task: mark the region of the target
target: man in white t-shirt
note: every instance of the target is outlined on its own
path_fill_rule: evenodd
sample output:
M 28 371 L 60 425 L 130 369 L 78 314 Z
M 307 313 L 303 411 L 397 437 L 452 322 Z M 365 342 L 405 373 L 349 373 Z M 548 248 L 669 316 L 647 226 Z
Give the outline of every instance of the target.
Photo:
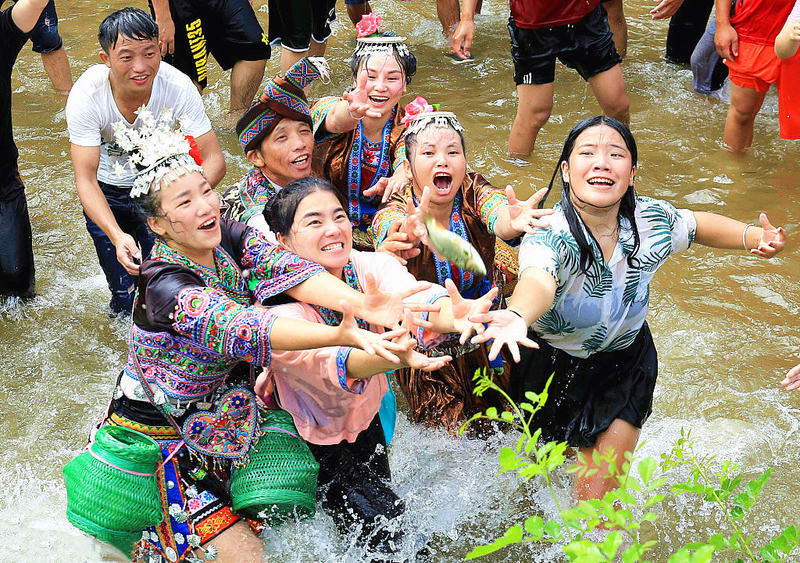
M 154 236 L 130 199 L 133 176 L 127 166 L 128 156 L 113 142 L 113 125 L 118 122 L 137 128 L 137 109 L 144 105 L 156 116 L 168 109 L 185 134 L 194 136 L 203 158 L 203 171 L 209 183 L 214 187 L 225 175 L 225 162 L 217 139 L 195 86 L 183 73 L 161 61 L 157 25 L 149 14 L 137 8 L 125 8 L 109 15 L 100 25 L 99 38 L 103 50 L 99 55 L 104 64 L 91 67 L 76 81 L 68 99 L 66 113 L 77 192 L 83 206 L 88 230 L 93 240 L 112 295 L 110 306 L 114 314 L 130 314 L 139 262 L 152 248 Z M 128 173 L 120 176 L 114 173 L 118 162 Z

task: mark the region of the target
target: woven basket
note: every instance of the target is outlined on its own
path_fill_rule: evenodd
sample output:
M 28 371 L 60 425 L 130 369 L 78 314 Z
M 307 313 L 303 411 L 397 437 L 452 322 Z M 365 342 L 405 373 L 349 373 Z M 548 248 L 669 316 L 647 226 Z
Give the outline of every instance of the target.
M 518 253 L 510 246 L 499 238 L 496 238 L 495 251 L 495 267 L 502 280 L 495 280 L 501 287 L 501 292 L 503 296 L 510 297 L 516 285 L 519 271 L 519 264 Z
M 84 452 L 66 464 L 63 469 L 67 493 L 67 518 L 77 528 L 101 540 L 111 544 L 127 554 L 131 552 L 134 543 L 138 541 L 147 527 L 159 524 L 164 518 L 155 472 L 161 457 L 160 447 L 152 438 L 133 430 L 119 426 L 107 425 L 99 429 L 89 451 Z
M 317 480 L 319 465 L 306 444 L 298 435 L 290 414 L 282 410 L 270 410 L 260 413 L 262 435 L 251 450 L 247 464 L 233 471 L 230 488 L 233 510 L 247 517 L 260 520 L 272 525 L 300 517 L 309 517 L 315 514 Z

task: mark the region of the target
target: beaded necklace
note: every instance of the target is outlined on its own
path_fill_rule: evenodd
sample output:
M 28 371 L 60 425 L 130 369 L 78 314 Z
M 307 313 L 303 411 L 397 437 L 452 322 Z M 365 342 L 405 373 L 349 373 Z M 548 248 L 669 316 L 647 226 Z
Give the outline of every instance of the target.
M 362 160 L 363 142 L 363 122 L 359 121 L 358 125 L 355 130 L 353 145 L 348 160 L 348 211 L 351 222 L 355 227 L 360 225 L 362 216 L 361 205 Z M 374 177 L 370 183 L 371 188 L 380 178 L 389 176 L 389 159 L 390 137 L 397 109 L 396 105 L 383 129 L 380 157 Z M 365 213 L 371 215 L 377 210 L 377 206 L 364 203 Z
M 330 326 L 337 326 L 342 323 L 343 314 L 337 311 L 315 305 L 311 305 L 322 318 L 325 323 Z M 344 281 L 348 286 L 357 291 L 361 292 L 361 288 L 355 273 L 352 261 L 348 261 L 343 270 Z M 357 318 L 356 320 L 358 327 L 365 330 L 369 330 L 369 325 L 366 321 Z
M 163 239 L 157 238 L 151 253 L 151 259 L 184 267 L 199 275 L 207 286 L 220 290 L 233 300 L 243 305 L 250 305 L 250 294 L 246 283 L 238 266 L 232 258 L 219 246 L 214 249 L 215 270 L 196 263 L 178 251 L 169 247 Z

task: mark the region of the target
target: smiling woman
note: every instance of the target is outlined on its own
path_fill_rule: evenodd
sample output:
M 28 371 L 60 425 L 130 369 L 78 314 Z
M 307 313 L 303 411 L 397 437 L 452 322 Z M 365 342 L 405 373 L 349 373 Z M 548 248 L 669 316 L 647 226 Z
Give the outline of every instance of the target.
M 649 306 L 649 285 L 656 271 L 671 255 L 687 249 L 695 242 L 711 247 L 743 250 L 769 259 L 783 249 L 786 237 L 782 228 L 774 228 L 762 212 L 759 228 L 719 215 L 676 208 L 666 201 L 636 196 L 633 186 L 638 156 L 637 145 L 628 127 L 610 117 L 598 116 L 581 121 L 569 132 L 551 182 L 560 174 L 562 189 L 561 201 L 554 209 L 551 228 L 525 235 L 520 251 L 520 279 L 505 311 L 492 312 L 492 320 L 505 319 L 505 327 L 493 326 L 475 340 L 495 339 L 490 356 L 495 356 L 507 337 L 516 341 L 526 332 L 538 342 L 539 350 L 529 350 L 512 370 L 516 401 L 527 391 L 542 392 L 551 376 L 550 399 L 537 414 L 532 425 L 542 427 L 541 440 L 565 441 L 584 454 L 578 463 L 588 470 L 575 478 L 575 494 L 578 499 L 597 499 L 618 485 L 594 460 L 614 450 L 618 469 L 635 448 L 642 426 L 651 413 L 658 366 L 656 351 L 646 319 Z
M 347 212 L 353 226 L 356 249 L 371 250 L 374 246 L 368 231 L 383 194 L 388 195 L 404 186 L 408 178 L 402 165 L 405 156 L 403 111 L 398 104 L 416 70 L 416 58 L 409 51 L 402 37 L 376 35 L 359 37 L 351 62 L 354 86 L 341 97 L 323 97 L 314 104 L 312 113 L 317 144 L 314 149 L 313 164 L 315 174 L 330 181 L 348 202 Z
M 229 478 L 235 463 L 244 464 L 251 447 L 256 442 L 263 406 L 257 405 L 247 364 L 269 366 L 272 349 L 293 350 L 338 345 L 362 349 L 390 364 L 398 359 L 390 350 L 407 351 L 407 347 L 387 340 L 357 325 L 350 305 L 355 304 L 360 315 L 374 319 L 375 309 L 362 295 L 316 265 L 269 243 L 253 229 L 220 217 L 219 199 L 203 175 L 183 135 L 173 130 L 168 117 L 156 119 L 144 109 L 139 114 L 146 125 L 134 133 L 122 123 L 115 130 L 115 139 L 138 162 L 148 165 L 138 172 L 131 192 L 157 236 L 150 257 L 141 266 L 134 304 L 127 363 L 117 380 L 113 398 L 100 424 L 121 426 L 147 434 L 158 442 L 163 460 L 156 473 L 162 501 L 164 523 L 148 529 L 138 547 L 141 557 L 149 561 L 173 561 L 215 553 L 220 561 L 255 562 L 263 559 L 263 545 L 253 532 L 260 526 L 233 513 Z M 283 292 L 322 306 L 342 309 L 344 314 L 337 327 L 277 316 L 267 308 L 252 306 Z M 396 310 L 401 298 L 384 296 L 389 309 Z
M 458 286 L 462 295 L 473 297 L 484 295 L 494 287 L 503 284 L 503 279 L 495 264 L 495 238 L 514 239 L 534 228 L 549 211 L 534 209 L 543 191 L 524 202 L 518 202 L 510 188 L 507 193 L 494 187 L 478 174 L 466 171 L 465 145 L 461 126 L 453 113 L 431 111 L 416 115 L 407 125 L 405 171 L 411 179 L 375 216 L 372 227 L 376 244 L 380 250 L 394 253 L 418 279 L 444 284 L 448 278 Z M 501 359 L 490 361 L 483 346 L 453 346 L 450 353 L 457 358 L 452 364 L 430 374 L 411 369 L 398 370 L 397 377 L 410 405 L 414 420 L 445 426 L 454 432 L 468 418 L 490 406 L 503 407 L 499 395 L 486 394 L 482 397 L 474 396 L 472 377 L 476 369 L 488 369 L 501 387 L 508 389 L 508 364 Z M 485 276 L 478 276 L 449 262 L 430 248 L 422 217 L 423 213 L 473 246 L 489 269 Z

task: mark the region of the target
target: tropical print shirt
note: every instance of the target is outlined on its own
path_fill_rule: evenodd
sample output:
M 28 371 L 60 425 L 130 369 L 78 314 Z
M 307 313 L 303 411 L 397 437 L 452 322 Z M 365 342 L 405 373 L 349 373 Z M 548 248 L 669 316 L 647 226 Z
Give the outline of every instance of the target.
M 528 267 L 538 267 L 553 276 L 557 284 L 553 307 L 532 325 L 535 332 L 553 346 L 577 357 L 585 358 L 597 352 L 624 349 L 632 343 L 644 322 L 648 310 L 650 281 L 655 272 L 670 255 L 687 249 L 694 240 L 696 229 L 694 214 L 689 210 L 677 210 L 667 202 L 639 196 L 636 200 L 635 219 L 640 238 L 640 246 L 633 259 L 633 265 L 628 265 L 628 256 L 632 253 L 634 240 L 631 225 L 621 218 L 619 240 L 609 261 L 605 262 L 600 249 L 581 224 L 594 255 L 586 273 L 580 273 L 580 249 L 572 235 L 559 203 L 555 206 L 550 229 L 540 229 L 524 237 L 520 250 L 520 274 Z

